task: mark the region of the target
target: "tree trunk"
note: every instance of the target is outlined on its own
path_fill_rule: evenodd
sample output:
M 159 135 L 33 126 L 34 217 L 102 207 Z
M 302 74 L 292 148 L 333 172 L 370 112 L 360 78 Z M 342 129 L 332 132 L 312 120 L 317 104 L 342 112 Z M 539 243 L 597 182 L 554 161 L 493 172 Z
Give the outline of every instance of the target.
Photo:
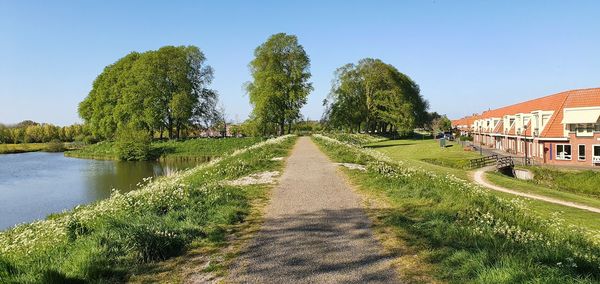
M 278 135 L 280 136 L 284 135 L 285 131 L 285 121 L 283 120 L 281 120 L 279 124 L 279 128 Z

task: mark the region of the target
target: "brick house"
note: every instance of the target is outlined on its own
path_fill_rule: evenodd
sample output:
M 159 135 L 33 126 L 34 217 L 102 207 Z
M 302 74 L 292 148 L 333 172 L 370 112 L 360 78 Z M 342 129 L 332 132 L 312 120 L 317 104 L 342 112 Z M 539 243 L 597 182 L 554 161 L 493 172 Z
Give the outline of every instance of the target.
M 468 133 L 473 136 L 475 144 L 481 144 L 487 147 L 501 150 L 519 156 L 531 157 L 536 162 L 546 164 L 588 166 L 600 166 L 600 88 L 593 88 L 568 91 L 488 111 L 453 121 L 453 127 L 464 133 Z

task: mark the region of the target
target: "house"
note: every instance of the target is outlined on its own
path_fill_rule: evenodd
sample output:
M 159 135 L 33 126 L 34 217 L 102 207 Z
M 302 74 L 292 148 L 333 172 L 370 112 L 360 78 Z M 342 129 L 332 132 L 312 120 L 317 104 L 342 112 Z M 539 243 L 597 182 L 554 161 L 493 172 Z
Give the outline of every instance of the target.
M 453 121 L 453 126 L 460 131 L 473 135 L 474 143 L 500 150 L 516 155 L 529 157 L 539 163 L 561 165 L 600 166 L 600 88 L 592 88 L 567 91 L 492 110 L 485 111 L 479 114 Z

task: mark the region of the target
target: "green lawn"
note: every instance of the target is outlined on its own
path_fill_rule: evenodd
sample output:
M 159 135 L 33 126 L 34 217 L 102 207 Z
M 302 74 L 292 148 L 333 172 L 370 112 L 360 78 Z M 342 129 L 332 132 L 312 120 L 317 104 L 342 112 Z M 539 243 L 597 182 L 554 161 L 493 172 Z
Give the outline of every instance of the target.
M 202 138 L 179 141 L 153 142 L 151 146 L 153 155 L 163 160 L 176 159 L 190 159 L 207 161 L 215 157 L 219 157 L 232 152 L 235 150 L 255 144 L 265 139 L 255 137 L 247 138 Z M 114 142 L 103 141 L 99 143 L 87 146 L 80 150 L 70 151 L 65 153 L 66 156 L 81 158 L 116 160 L 117 156 L 116 148 Z
M 423 140 L 407 139 L 400 140 L 390 140 L 369 144 L 365 147 L 379 151 L 398 161 L 402 161 L 410 165 L 419 167 L 438 172 L 450 173 L 462 178 L 466 178 L 467 176 L 465 169 L 468 164 L 468 160 L 481 157 L 477 152 L 463 150 L 463 148 L 458 142 L 449 142 L 445 148 L 440 147 L 438 140 L 428 139 Z

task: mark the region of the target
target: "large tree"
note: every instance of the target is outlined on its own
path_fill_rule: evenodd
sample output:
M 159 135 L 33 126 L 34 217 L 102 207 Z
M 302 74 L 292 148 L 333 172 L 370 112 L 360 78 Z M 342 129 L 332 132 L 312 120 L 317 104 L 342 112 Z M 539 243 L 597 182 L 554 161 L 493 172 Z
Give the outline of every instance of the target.
M 427 120 L 427 113 L 428 103 L 422 98 L 418 85 L 406 75 L 400 72 L 393 66 L 376 59 L 367 58 L 361 60 L 356 64 L 348 64 L 336 70 L 330 94 L 324 102 L 326 108 L 324 119 L 330 127 L 352 131 L 360 131 L 362 126 L 368 132 L 397 132 L 406 133 L 412 131 L 416 126 L 421 125 Z
M 157 131 L 162 135 L 165 129 L 168 133 L 169 138 L 179 138 L 181 130 L 186 128 L 206 116 L 214 114 L 217 100 L 217 93 L 205 87 L 212 81 L 212 68 L 205 64 L 205 56 L 196 46 L 165 46 L 158 50 L 141 53 L 133 52 L 111 65 L 107 66 L 94 82 L 93 88 L 86 99 L 80 103 L 79 113 L 89 126 L 92 133 L 101 138 L 113 139 L 119 129 L 131 129 L 146 130 L 149 134 Z
M 310 60 L 303 47 L 299 44 L 296 36 L 279 33 L 270 37 L 267 41 L 256 48 L 254 52 L 255 59 L 250 62 L 250 68 L 253 81 L 247 84 L 247 91 L 253 108 L 252 117 L 264 134 L 272 126 L 276 126 L 279 135 L 284 134 L 286 125 L 289 134 L 293 122 L 300 118 L 300 109 L 306 102 L 307 97 L 313 88 L 309 81 L 311 74 L 309 70 L 310 66 Z

